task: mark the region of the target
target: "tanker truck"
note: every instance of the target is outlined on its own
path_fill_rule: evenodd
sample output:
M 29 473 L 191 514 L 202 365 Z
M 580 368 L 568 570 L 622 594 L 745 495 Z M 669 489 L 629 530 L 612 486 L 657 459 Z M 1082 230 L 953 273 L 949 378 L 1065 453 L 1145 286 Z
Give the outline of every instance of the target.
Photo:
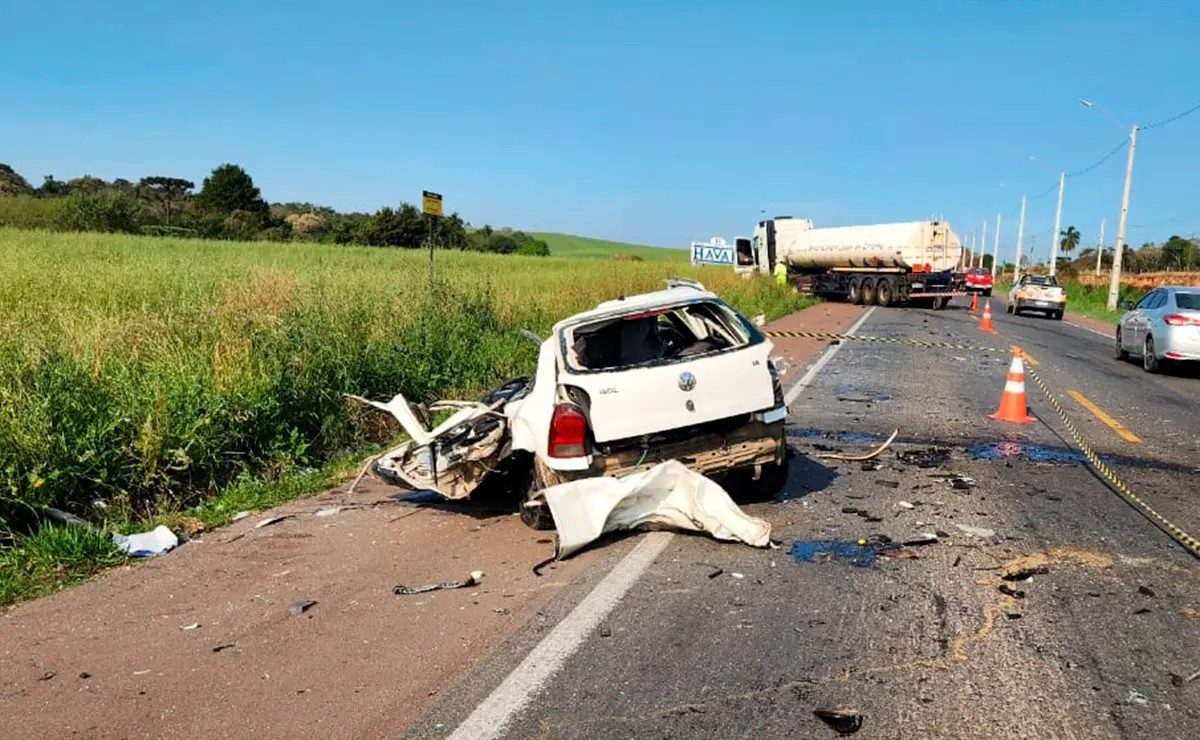
M 804 292 L 858 304 L 886 306 L 896 304 L 923 305 L 942 309 L 954 294 L 965 288 L 956 270 L 962 255 L 961 243 L 946 221 L 923 221 L 815 229 L 811 220 L 782 216 L 759 222 L 751 240 L 737 240 L 737 265 L 739 270 L 772 274 L 777 263 L 786 265 L 789 284 Z

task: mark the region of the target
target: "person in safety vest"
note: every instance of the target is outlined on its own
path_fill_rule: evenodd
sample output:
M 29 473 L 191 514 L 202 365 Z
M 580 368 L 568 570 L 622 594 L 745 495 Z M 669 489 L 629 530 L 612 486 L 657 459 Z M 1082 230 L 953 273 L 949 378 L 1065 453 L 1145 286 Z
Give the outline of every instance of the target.
M 775 264 L 773 273 L 778 285 L 783 286 L 787 285 L 787 275 L 788 277 L 787 267 L 781 260 Z

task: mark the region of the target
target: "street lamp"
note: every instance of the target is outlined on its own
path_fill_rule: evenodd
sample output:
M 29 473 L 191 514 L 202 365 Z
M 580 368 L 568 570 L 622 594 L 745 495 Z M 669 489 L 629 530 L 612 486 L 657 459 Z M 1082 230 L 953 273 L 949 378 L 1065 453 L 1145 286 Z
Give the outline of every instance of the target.
M 1108 311 L 1115 311 L 1118 303 L 1122 260 L 1127 221 L 1127 216 L 1138 127 L 1136 123 L 1130 127 L 1129 142 L 1129 148 L 1117 237 L 1114 246 L 1114 250 L 1107 307 Z M 1089 100 L 1080 99 L 1081 104 L 1089 108 L 1098 108 L 1112 119 L 1123 130 L 1126 126 L 1106 109 Z

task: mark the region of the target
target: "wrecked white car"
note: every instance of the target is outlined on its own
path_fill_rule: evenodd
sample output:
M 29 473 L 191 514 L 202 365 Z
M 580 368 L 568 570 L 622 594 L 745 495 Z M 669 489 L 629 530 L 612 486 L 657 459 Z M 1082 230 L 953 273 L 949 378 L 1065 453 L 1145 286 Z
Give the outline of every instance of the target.
M 386 404 L 353 397 L 394 415 L 411 439 L 377 459 L 373 470 L 384 479 L 416 488 L 434 490 L 451 499 L 466 497 L 491 478 L 503 475 L 523 492 L 522 518 L 530 527 L 547 528 L 554 524 L 541 492 L 548 487 L 583 478 L 627 476 L 673 459 L 706 476 L 736 475 L 731 491 L 756 497 L 773 496 L 785 483 L 788 457 L 784 438 L 785 406 L 778 368 L 770 357 L 773 346 L 745 317 L 694 281 L 672 280 L 666 290 L 613 300 L 559 322 L 541 344 L 535 376 L 513 380 L 475 402 L 440 402 L 424 408 L 397 396 Z M 449 417 L 435 425 L 432 419 L 447 412 Z

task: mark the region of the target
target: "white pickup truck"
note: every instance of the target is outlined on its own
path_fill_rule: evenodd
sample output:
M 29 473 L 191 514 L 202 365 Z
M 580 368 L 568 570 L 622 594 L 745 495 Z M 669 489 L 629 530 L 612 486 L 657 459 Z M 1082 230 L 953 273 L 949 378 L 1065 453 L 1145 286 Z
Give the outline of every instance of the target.
M 1007 312 L 1014 315 L 1019 315 L 1024 311 L 1041 311 L 1054 319 L 1061 320 L 1065 312 L 1067 295 L 1054 276 L 1032 275 L 1027 274 L 1022 276 L 1018 282 L 1010 289 L 1007 305 Z
M 776 494 L 786 482 L 788 455 L 783 433 L 787 410 L 776 364 L 769 356 L 774 346 L 745 317 L 695 281 L 672 280 L 664 291 L 615 299 L 559 322 L 540 346 L 535 376 L 512 381 L 476 402 L 443 402 L 427 408 L 412 406 L 401 395 L 386 403 L 357 399 L 392 413 L 412 439 L 380 457 L 374 469 L 381 477 L 419 489 L 433 489 L 450 498 L 462 498 L 499 473 L 523 492 L 522 518 L 530 527 L 547 528 L 553 524 L 540 493 L 546 487 L 586 477 L 627 475 L 673 459 L 704 475 L 741 474 L 729 492 L 764 497 Z M 436 411 L 454 411 L 446 421 L 434 427 L 430 420 Z

